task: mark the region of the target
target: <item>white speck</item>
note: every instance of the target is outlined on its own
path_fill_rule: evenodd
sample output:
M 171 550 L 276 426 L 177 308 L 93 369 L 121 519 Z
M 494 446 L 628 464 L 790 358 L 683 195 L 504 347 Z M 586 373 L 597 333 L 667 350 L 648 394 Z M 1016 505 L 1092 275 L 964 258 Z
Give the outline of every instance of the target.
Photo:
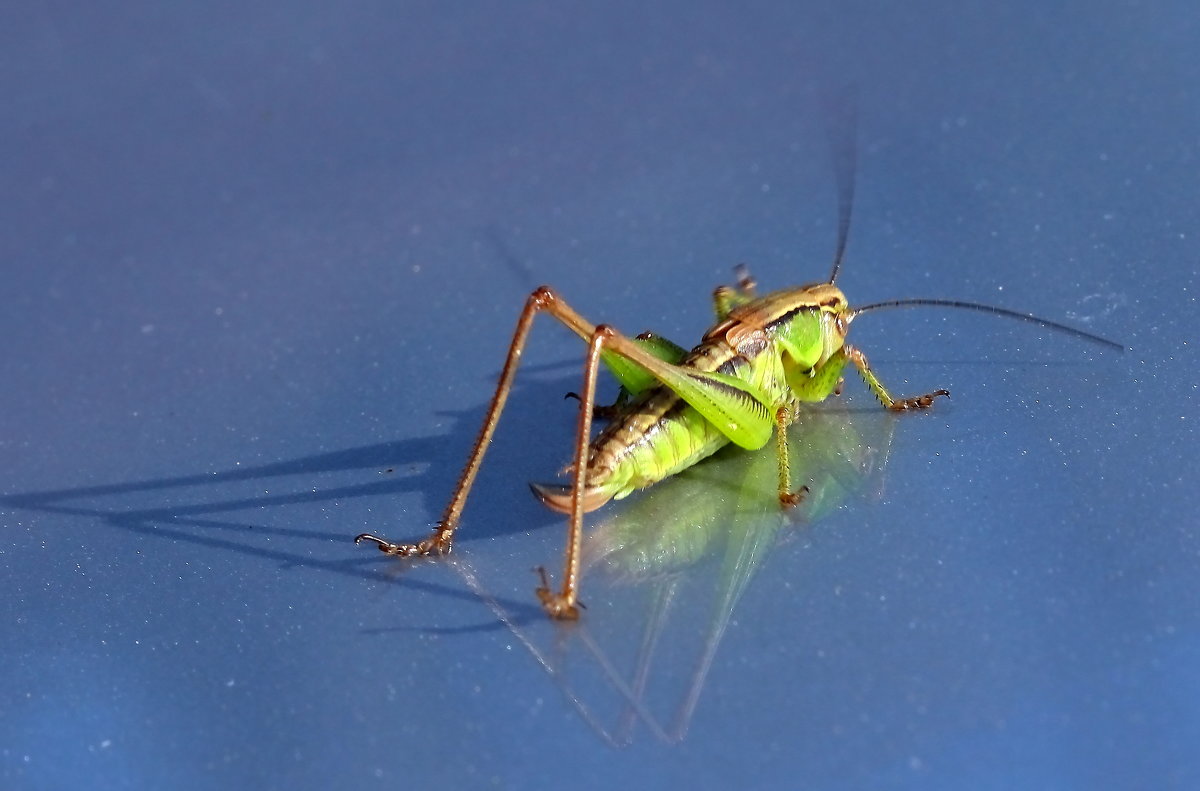
M 224 683 L 227 688 L 233 688 L 235 685 L 235 680 L 233 679 L 230 679 Z

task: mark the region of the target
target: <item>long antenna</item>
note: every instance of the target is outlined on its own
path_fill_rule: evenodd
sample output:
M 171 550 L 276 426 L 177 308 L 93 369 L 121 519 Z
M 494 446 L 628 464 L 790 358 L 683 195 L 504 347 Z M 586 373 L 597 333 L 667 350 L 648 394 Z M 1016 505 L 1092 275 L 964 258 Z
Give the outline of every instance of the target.
M 944 299 L 918 299 L 889 300 L 851 309 L 852 318 L 866 312 L 888 308 L 929 306 L 966 309 L 1029 322 L 1116 350 L 1127 351 L 1125 346 L 1097 335 L 1033 315 L 981 303 Z
M 833 159 L 838 201 L 837 209 L 838 217 L 837 238 L 831 273 L 828 281 L 831 285 L 836 281 L 842 262 L 847 244 L 855 191 L 857 156 L 857 96 L 853 88 L 848 88 L 839 102 L 826 95 L 823 102 L 826 120 L 826 129 Z

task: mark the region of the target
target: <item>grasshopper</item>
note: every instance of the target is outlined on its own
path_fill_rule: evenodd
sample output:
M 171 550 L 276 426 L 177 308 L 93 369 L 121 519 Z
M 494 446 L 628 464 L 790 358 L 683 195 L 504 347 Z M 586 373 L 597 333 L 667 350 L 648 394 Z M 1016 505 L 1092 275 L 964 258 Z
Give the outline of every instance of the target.
M 631 338 L 609 325 L 590 323 L 548 285 L 531 292 L 519 317 L 502 370 L 481 428 L 449 502 L 430 535 L 414 543 L 394 543 L 370 533 L 358 535 L 354 542 L 373 541 L 385 554 L 407 557 L 448 554 L 466 501 L 508 397 L 534 318 L 543 313 L 555 318 L 588 344 L 570 473 L 571 486 L 530 485 L 545 506 L 570 515 L 562 584 L 556 592 L 542 567 L 536 594 L 549 617 L 566 620 L 578 619 L 583 515 L 691 467 L 729 443 L 754 452 L 776 439 L 779 505 L 786 509 L 801 502 L 808 487 L 792 488 L 786 432 L 804 402 L 819 402 L 841 391 L 843 369 L 850 363 L 884 408 L 894 411 L 925 410 L 950 393 L 942 388 L 917 396 L 896 398 L 881 382 L 862 351 L 845 341 L 852 320 L 865 313 L 883 308 L 928 306 L 969 309 L 1029 322 L 1119 350 L 1125 347 L 1093 334 L 1028 314 L 979 303 L 942 299 L 902 299 L 852 307 L 836 283 L 848 236 L 852 183 L 840 182 L 838 239 L 831 272 L 826 281 L 760 295 L 746 266 L 737 267 L 735 285 L 718 287 L 712 295 L 716 322 L 690 351 L 650 332 Z M 595 394 L 598 370 L 603 362 L 622 387 L 615 405 L 597 407 Z M 593 417 L 607 420 L 607 425 L 592 439 Z

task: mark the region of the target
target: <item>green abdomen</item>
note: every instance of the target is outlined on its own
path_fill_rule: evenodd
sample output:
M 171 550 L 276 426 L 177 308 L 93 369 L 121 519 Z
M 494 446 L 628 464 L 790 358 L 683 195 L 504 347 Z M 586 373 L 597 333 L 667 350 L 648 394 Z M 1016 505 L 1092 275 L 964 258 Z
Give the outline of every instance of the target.
M 619 499 L 638 489 L 644 488 L 689 467 L 712 454 L 729 442 L 728 438 L 679 397 L 664 388 L 654 392 L 639 410 L 605 429 L 593 443 L 589 464 L 589 488 L 606 489 L 612 498 Z

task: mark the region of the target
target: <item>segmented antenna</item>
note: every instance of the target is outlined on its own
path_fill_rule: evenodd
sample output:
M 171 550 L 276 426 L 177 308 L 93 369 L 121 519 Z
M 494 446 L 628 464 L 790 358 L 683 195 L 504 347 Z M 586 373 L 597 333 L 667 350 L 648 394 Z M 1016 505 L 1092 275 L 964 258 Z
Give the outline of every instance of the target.
M 837 210 L 838 216 L 837 239 L 829 282 L 832 286 L 838 276 L 847 244 L 855 191 L 857 159 L 857 93 L 851 87 L 843 91 L 839 102 L 827 96 L 822 103 L 825 109 L 826 127 L 834 167 L 838 201 Z
M 917 299 L 889 300 L 851 309 L 852 318 L 866 312 L 888 308 L 917 307 L 928 306 L 966 309 L 1019 320 L 1037 324 L 1048 329 L 1057 331 L 1109 348 L 1121 351 L 1127 351 L 1125 346 L 1097 335 L 1037 316 L 981 303 L 944 299 Z

